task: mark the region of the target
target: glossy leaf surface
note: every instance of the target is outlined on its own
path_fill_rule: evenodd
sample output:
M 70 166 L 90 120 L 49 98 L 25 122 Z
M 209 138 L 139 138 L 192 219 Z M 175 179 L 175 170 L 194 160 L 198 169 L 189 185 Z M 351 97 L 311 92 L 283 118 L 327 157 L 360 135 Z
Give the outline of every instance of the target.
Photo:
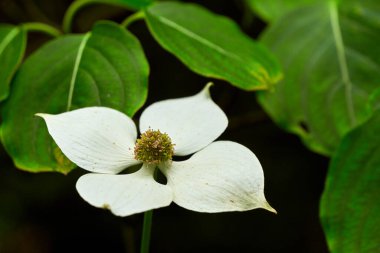
M 23 57 L 26 45 L 26 34 L 25 30 L 20 27 L 15 26 L 6 24 L 1 24 L 0 27 L 0 77 L 0 101 L 4 100 L 8 96 L 10 83 L 13 76 Z
M 13 159 L 17 167 L 26 170 L 35 172 L 46 171 L 55 171 L 68 172 L 74 167 L 62 154 L 51 138 L 42 119 L 33 116 L 37 113 L 46 113 L 55 114 L 82 107 L 101 105 L 119 110 L 131 116 L 142 106 L 146 98 L 149 67 L 140 44 L 134 36 L 117 25 L 110 22 L 101 22 L 94 26 L 92 31 L 84 35 L 70 35 L 59 38 L 46 44 L 27 59 L 20 69 L 13 83 L 13 93 L 2 110 L 3 121 L 2 130 L 2 135 L 4 146 Z
M 200 6 L 192 4 L 187 4 L 175 2 L 166 2 L 152 5 L 145 10 L 146 21 L 154 37 L 162 47 L 177 57 L 188 67 L 196 73 L 209 77 L 225 80 L 238 87 L 245 90 L 260 90 L 267 89 L 274 85 L 281 77 L 281 72 L 278 64 L 276 60 L 264 46 L 254 41 L 242 32 L 238 26 L 231 20 L 225 17 L 214 14 Z

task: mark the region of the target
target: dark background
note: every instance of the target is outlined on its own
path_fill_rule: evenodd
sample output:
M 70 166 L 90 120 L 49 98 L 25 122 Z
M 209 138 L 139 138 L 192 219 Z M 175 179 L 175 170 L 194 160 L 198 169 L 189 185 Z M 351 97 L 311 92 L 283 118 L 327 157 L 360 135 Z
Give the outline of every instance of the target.
M 238 142 L 248 147 L 257 155 L 263 166 L 265 177 L 265 194 L 270 204 L 278 211 L 278 215 L 259 209 L 246 212 L 238 212 L 215 214 L 197 213 L 183 209 L 173 204 L 169 207 L 156 210 L 153 217 L 151 252 L 185 252 L 239 252 L 270 253 L 282 252 L 303 253 L 322 253 L 328 251 L 318 215 L 319 202 L 328 165 L 328 159 L 308 151 L 302 144 L 297 137 L 284 132 L 275 125 L 256 102 L 254 93 L 243 92 L 222 81 L 214 80 L 215 84 L 211 91 L 213 98 L 222 108 L 230 119 L 229 126 L 221 138 Z M 85 172 L 80 169 L 74 170 L 66 176 L 55 173 L 32 174 L 16 169 L 0 144 L 0 253 L 94 252 L 138 252 L 143 215 L 139 214 L 124 218 L 116 217 L 107 211 L 92 207 L 80 198 L 75 189 L 75 181 Z M 179 61 L 160 47 L 149 34 L 143 20 L 131 25 L 130 30 L 141 40 L 151 68 L 149 97 L 146 106 L 158 100 L 192 95 L 199 91 L 209 80 L 191 72 Z M 44 22 L 59 27 L 64 13 L 71 1 L 67 0 L 0 0 L 0 22 L 18 23 L 35 21 Z M 212 11 L 229 17 L 238 22 L 246 33 L 255 38 L 265 28 L 265 24 L 251 14 L 242 1 L 209 1 L 197 1 Z M 74 32 L 84 32 L 89 30 L 94 21 L 100 19 L 111 19 L 119 22 L 131 13 L 119 8 L 98 5 L 83 9 L 75 18 Z M 42 34 L 32 33 L 28 37 L 27 55 L 51 38 Z M 139 118 L 140 111 L 135 118 Z

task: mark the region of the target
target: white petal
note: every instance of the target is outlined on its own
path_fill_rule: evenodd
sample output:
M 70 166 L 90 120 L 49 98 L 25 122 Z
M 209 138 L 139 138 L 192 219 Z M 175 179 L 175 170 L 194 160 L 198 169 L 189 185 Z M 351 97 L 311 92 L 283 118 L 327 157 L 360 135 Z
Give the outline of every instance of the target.
M 140 163 L 134 159 L 133 149 L 137 134 L 136 127 L 133 121 L 128 117 L 122 113 L 113 109 L 102 107 L 88 107 L 56 115 L 42 114 L 36 114 L 45 119 L 50 134 L 65 155 L 73 162 L 84 169 L 95 172 L 115 174 L 132 165 Z
M 263 208 L 273 212 L 277 212 L 266 202 L 264 195 L 264 178 L 262 168 L 256 156 L 247 148 L 237 143 L 226 141 L 219 141 L 211 144 L 202 150 L 195 154 L 188 160 L 181 162 L 174 162 L 169 166 L 160 168 L 167 177 L 168 181 L 168 185 L 172 187 L 174 196 L 174 202 L 179 205 L 187 209 L 202 212 L 208 212 L 243 211 L 258 208 Z
M 177 99 L 164 100 L 153 104 L 144 110 L 140 119 L 140 130 L 142 133 L 150 128 L 154 130 L 159 130 L 168 134 L 175 145 L 175 155 L 186 155 L 191 154 L 205 147 L 221 135 L 228 125 L 228 119 L 224 113 L 212 100 L 209 93 L 210 83 L 199 93 L 193 96 Z
M 116 215 L 121 216 L 126 216 L 157 208 L 168 206 L 172 202 L 173 196 L 171 188 L 168 186 L 157 183 L 153 178 L 154 167 L 144 166 L 138 171 L 132 174 L 113 175 L 103 174 L 97 174 L 91 173 L 80 177 L 76 185 L 76 187 L 81 197 L 90 204 L 97 207 L 109 209 Z

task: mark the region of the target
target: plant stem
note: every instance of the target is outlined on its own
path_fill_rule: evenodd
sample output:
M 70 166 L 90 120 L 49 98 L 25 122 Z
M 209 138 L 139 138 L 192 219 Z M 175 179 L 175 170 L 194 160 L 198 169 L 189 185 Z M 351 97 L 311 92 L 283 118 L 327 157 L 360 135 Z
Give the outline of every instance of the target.
M 120 25 L 122 27 L 127 28 L 129 25 L 138 20 L 144 19 L 145 15 L 143 11 L 139 11 L 129 16 L 123 21 L 122 22 Z
M 23 23 L 22 26 L 26 31 L 31 32 L 41 32 L 49 35 L 53 37 L 57 37 L 61 35 L 62 33 L 58 29 L 54 27 L 44 23 L 34 22 L 30 22 L 28 23 Z
M 149 253 L 150 240 L 151 234 L 151 230 L 152 220 L 153 210 L 149 210 L 144 213 L 143 229 L 142 233 L 141 246 L 140 253 Z
M 105 1 L 97 0 L 77 0 L 72 3 L 67 10 L 64 16 L 63 21 L 62 27 L 64 32 L 67 33 L 71 32 L 71 26 L 75 15 L 79 10 L 88 5 L 95 4 L 105 4 Z M 145 16 L 143 12 L 136 12 L 123 21 L 121 25 L 126 28 L 128 25 L 136 20 L 141 19 Z M 115 2 L 115 3 L 111 2 L 109 3 L 107 3 L 107 4 L 121 7 L 126 8 L 124 4 L 119 3 Z
M 73 20 L 74 17 L 77 12 L 84 7 L 91 4 L 95 4 L 99 3 L 98 1 L 94 0 L 77 0 L 79 1 L 74 1 L 69 7 L 66 12 L 63 19 L 63 25 L 62 23 L 63 30 L 66 34 L 67 33 L 71 32 L 71 27 Z

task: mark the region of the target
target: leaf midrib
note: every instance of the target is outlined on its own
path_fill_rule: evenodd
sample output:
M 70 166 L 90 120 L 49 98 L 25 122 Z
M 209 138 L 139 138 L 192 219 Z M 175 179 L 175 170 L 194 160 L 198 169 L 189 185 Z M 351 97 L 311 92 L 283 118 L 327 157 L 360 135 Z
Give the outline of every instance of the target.
M 247 70 L 261 85 L 256 86 L 257 90 L 261 86 L 266 87 L 269 85 L 267 80 L 269 75 L 266 70 L 262 73 L 258 73 L 250 71 L 247 67 L 247 62 L 239 56 L 226 50 L 209 40 L 201 36 L 173 21 L 165 17 L 151 14 L 155 18 L 160 22 L 164 24 L 182 34 L 204 45 L 214 51 L 215 51 L 224 56 L 234 60 L 241 64 L 241 66 Z M 262 65 L 259 61 L 254 61 L 255 64 L 262 69 Z M 263 76 L 264 73 L 264 78 Z
M 82 58 L 85 47 L 91 35 L 91 32 L 88 32 L 83 38 L 79 46 L 75 60 L 73 71 L 70 82 L 68 98 L 66 111 L 69 111 L 71 107 L 72 103 L 72 100 L 75 86 L 77 74 L 79 70 L 79 66 Z
M 345 47 L 342 36 L 341 28 L 340 28 L 337 4 L 335 1 L 330 1 L 328 7 L 330 19 L 334 42 L 338 57 L 338 61 L 340 69 L 343 84 L 345 88 L 345 92 L 346 104 L 348 114 L 351 126 L 354 126 L 356 123 L 356 117 L 354 108 L 353 104 L 352 89 L 353 85 L 351 80 L 346 57 Z
M 0 44 L 0 55 L 2 55 L 2 54 L 7 46 L 8 46 L 13 39 L 17 36 L 20 31 L 20 29 L 16 27 L 17 28 L 14 28 L 10 31 L 8 33 Z
M 157 16 L 157 19 L 166 25 L 189 37 L 214 50 L 224 55 L 235 59 L 241 61 L 240 57 L 223 49 L 223 48 L 204 38 L 184 27 L 171 20 L 166 18 L 162 16 Z

